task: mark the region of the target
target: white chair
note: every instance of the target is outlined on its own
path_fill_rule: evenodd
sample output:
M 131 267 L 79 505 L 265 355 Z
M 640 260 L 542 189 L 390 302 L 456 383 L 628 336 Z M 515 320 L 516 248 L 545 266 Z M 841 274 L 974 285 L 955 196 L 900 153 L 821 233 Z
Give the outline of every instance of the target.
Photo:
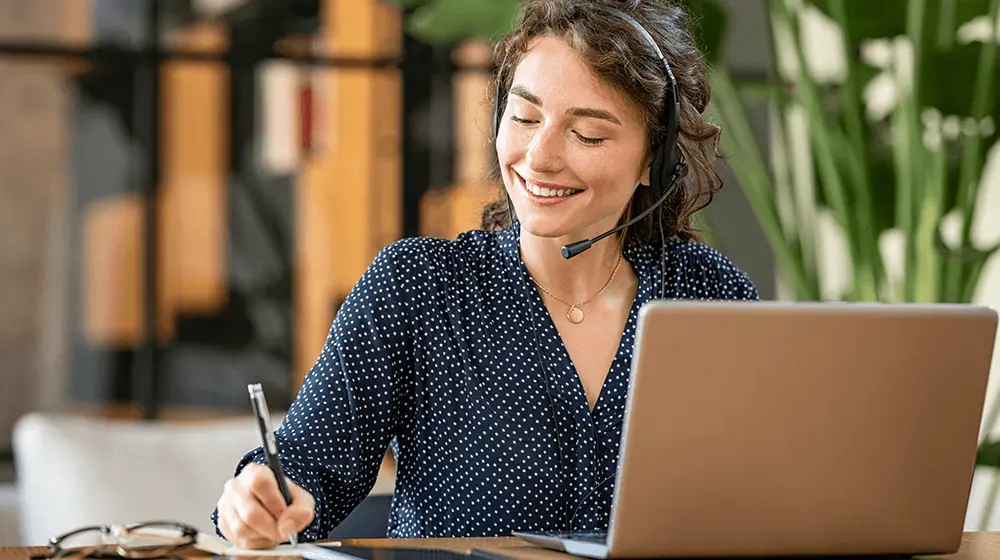
M 151 519 L 181 521 L 207 532 L 215 533 L 210 515 L 226 481 L 232 476 L 236 464 L 243 454 L 261 443 L 259 433 L 252 417 L 184 423 L 145 422 L 101 419 L 77 416 L 31 413 L 21 418 L 15 426 L 13 439 L 20 513 L 22 544 L 43 545 L 51 536 L 86 525 L 134 522 Z M 272 426 L 277 427 L 282 417 L 276 417 Z
M 17 546 L 21 545 L 20 524 L 18 517 L 18 513 L 20 509 L 16 494 L 16 490 L 13 485 L 5 484 L 0 484 L 0 546 Z

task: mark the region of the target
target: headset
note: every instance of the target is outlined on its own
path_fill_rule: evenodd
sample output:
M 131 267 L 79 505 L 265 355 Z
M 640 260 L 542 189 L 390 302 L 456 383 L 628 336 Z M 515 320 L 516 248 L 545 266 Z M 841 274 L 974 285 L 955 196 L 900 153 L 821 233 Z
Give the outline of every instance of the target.
M 587 250 L 595 243 L 608 236 L 619 232 L 641 220 L 657 208 L 672 194 L 679 182 L 687 173 L 687 167 L 678 143 L 680 128 L 680 99 L 678 95 L 676 80 L 669 62 L 649 32 L 636 20 L 624 12 L 615 8 L 598 5 L 596 8 L 627 22 L 643 36 L 663 66 L 669 83 L 666 94 L 665 106 L 660 115 L 660 124 L 665 133 L 660 141 L 654 136 L 652 149 L 653 157 L 650 167 L 650 181 L 656 201 L 645 211 L 623 224 L 590 239 L 578 241 L 562 247 L 563 258 L 569 259 Z M 503 89 L 503 74 L 506 64 L 506 58 L 497 73 L 493 126 L 493 139 L 497 138 L 506 103 L 506 95 Z M 515 223 L 513 206 L 509 196 L 506 194 L 511 224 Z M 660 225 L 662 238 L 662 222 Z

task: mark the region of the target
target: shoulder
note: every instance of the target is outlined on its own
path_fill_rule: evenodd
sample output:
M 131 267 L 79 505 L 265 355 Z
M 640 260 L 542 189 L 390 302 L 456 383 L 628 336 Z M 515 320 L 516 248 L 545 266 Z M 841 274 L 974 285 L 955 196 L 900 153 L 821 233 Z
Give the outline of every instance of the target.
M 384 247 L 379 253 L 372 264 L 372 268 L 383 269 L 394 272 L 408 274 L 435 269 L 453 268 L 457 264 L 488 260 L 497 253 L 498 245 L 497 233 L 479 230 L 472 230 L 460 234 L 454 239 L 427 237 L 416 237 L 404 238 Z
M 458 235 L 455 239 L 428 237 L 413 237 L 400 239 L 382 248 L 358 283 L 364 287 L 370 287 L 379 284 L 405 295 L 418 295 L 436 292 L 447 286 L 490 269 L 500 253 L 498 233 L 478 230 L 473 230 Z
M 469 255 L 488 254 L 485 241 L 489 236 L 471 235 L 460 240 L 426 237 L 404 238 L 382 247 L 355 283 L 336 312 L 331 333 L 333 343 L 359 347 L 358 337 L 370 337 L 374 331 L 387 344 L 405 344 L 415 329 L 428 321 L 437 320 L 455 304 L 455 296 L 463 297 L 470 292 L 462 289 L 462 283 L 468 281 Z
M 449 240 L 429 237 L 411 237 L 398 240 L 384 247 L 379 251 L 368 270 L 368 274 L 380 272 L 391 275 L 419 273 L 429 266 L 443 260 L 449 251 Z
M 759 294 L 750 276 L 735 264 L 725 255 L 713 247 L 697 241 L 676 239 L 668 241 L 664 267 L 665 273 L 674 276 L 673 282 L 677 297 L 704 299 L 741 300 L 759 300 Z
M 437 284 L 435 269 L 445 260 L 448 249 L 447 240 L 424 237 L 403 238 L 381 248 L 353 286 L 337 313 L 337 323 L 353 324 L 357 322 L 380 324 L 400 316 L 410 319 L 428 298 L 432 298 Z
M 431 289 L 441 263 L 446 262 L 449 249 L 447 240 L 425 237 L 413 237 L 401 239 L 385 246 L 379 251 L 352 290 L 360 295 L 373 295 L 378 299 L 397 299 L 406 300 Z

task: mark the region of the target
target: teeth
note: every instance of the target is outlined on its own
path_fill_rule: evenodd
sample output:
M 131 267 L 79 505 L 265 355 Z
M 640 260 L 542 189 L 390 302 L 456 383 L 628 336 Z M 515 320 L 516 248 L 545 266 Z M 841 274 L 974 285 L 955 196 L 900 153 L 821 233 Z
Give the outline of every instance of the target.
M 539 187 L 536 185 L 528 183 L 522 179 L 526 188 L 526 189 L 536 196 L 545 197 L 559 197 L 568 196 L 582 191 L 575 189 L 550 189 L 546 187 Z

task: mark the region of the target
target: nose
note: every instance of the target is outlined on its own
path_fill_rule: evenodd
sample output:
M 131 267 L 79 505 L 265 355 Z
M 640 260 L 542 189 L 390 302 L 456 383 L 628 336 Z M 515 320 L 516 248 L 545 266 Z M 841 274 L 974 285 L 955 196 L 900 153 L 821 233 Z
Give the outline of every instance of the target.
M 542 126 L 537 129 L 528 146 L 525 156 L 526 163 L 531 170 L 540 173 L 559 171 L 563 161 L 562 144 L 561 136 L 552 126 Z

